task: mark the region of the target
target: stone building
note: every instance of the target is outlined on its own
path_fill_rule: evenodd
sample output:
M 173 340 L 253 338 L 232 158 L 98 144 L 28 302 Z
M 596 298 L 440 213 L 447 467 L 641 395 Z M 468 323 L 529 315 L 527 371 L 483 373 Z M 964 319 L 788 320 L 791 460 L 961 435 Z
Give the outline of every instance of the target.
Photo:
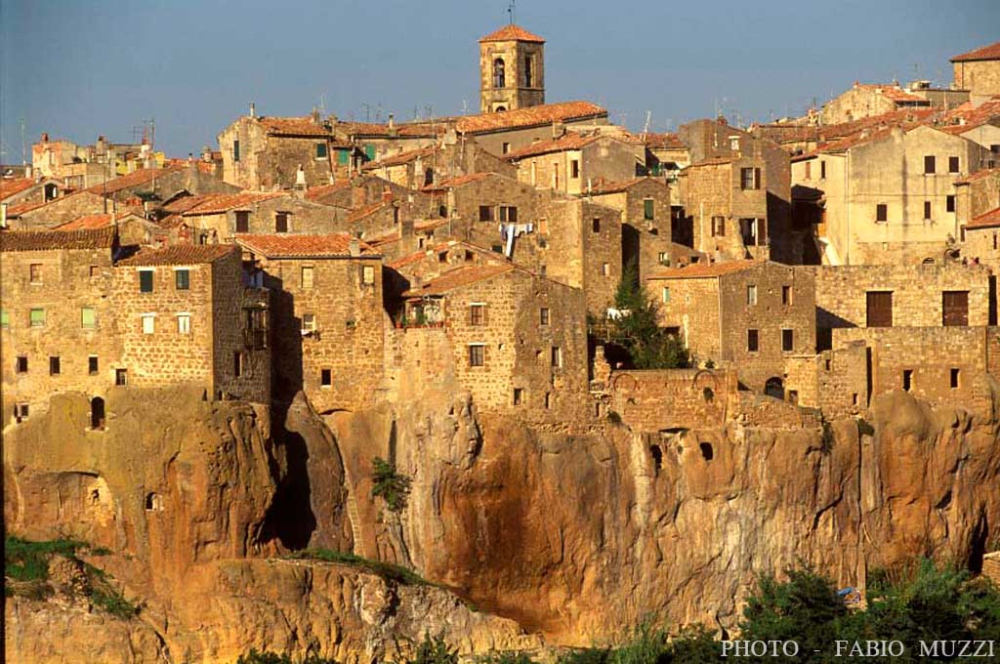
M 659 303 L 661 325 L 679 334 L 697 360 L 702 363 L 710 361 L 718 366 L 730 366 L 739 374 L 741 382 L 751 390 L 784 398 L 786 366 L 792 356 L 815 353 L 816 339 L 815 286 L 812 268 L 787 266 L 767 261 L 733 261 L 714 264 L 665 269 L 647 278 L 645 284 L 649 295 Z
M 345 234 L 309 235 L 272 235 L 237 235 L 236 242 L 242 248 L 245 262 L 250 268 L 252 282 L 268 288 L 272 294 L 273 353 L 275 358 L 273 398 L 276 405 L 287 406 L 299 390 L 303 391 L 317 411 L 322 413 L 363 408 L 375 404 L 383 382 L 384 327 L 387 317 L 383 305 L 381 257 L 366 244 Z
M 956 208 L 955 182 L 978 170 L 988 150 L 973 142 L 926 125 L 895 126 L 859 135 L 833 143 L 815 152 L 793 159 L 793 182 L 798 187 L 814 190 L 821 198 L 821 227 L 817 229 L 824 264 L 843 265 L 905 262 L 913 264 L 941 257 L 950 244 L 960 237 Z
M 765 259 L 769 258 L 768 195 L 763 159 L 747 157 L 717 157 L 695 163 L 682 171 L 678 181 L 678 192 L 684 209 L 672 232 L 674 239 L 680 243 L 684 237 L 691 237 L 693 249 L 720 260 Z
M 555 139 L 567 130 L 587 130 L 609 125 L 607 110 L 586 101 L 570 101 L 517 109 L 503 112 L 460 117 L 453 123 L 458 139 L 474 139 L 481 148 L 494 155 L 501 156 L 539 141 Z
M 622 247 L 621 256 L 623 269 L 631 263 L 635 264 L 639 280 L 661 268 L 675 263 L 671 229 L 671 192 L 664 180 L 659 178 L 643 177 L 614 182 L 601 182 L 591 189 L 587 197 L 600 205 L 616 209 L 621 213 L 622 229 Z
M 235 194 L 209 195 L 180 198 L 163 208 L 169 216 L 163 219 L 163 224 L 180 230 L 178 241 L 200 244 L 228 242 L 236 235 L 245 233 L 258 234 L 282 233 L 297 234 L 323 234 L 335 231 L 347 215 L 347 211 L 280 192 L 243 192 Z
M 647 173 L 654 176 L 664 176 L 670 181 L 676 181 L 679 171 L 691 164 L 691 153 L 678 134 L 674 133 L 657 134 L 653 133 L 640 134 L 640 137 L 647 149 L 646 159 Z
M 991 168 L 1000 167 L 1000 97 L 995 97 L 981 103 L 968 102 L 950 110 L 934 118 L 933 125 L 942 131 L 967 139 L 991 151 L 979 165 L 980 168 Z
M 121 368 L 115 371 L 117 383 L 145 387 L 190 383 L 203 384 L 210 395 L 270 404 L 271 364 L 268 318 L 269 300 L 266 290 L 244 287 L 240 252 L 232 245 L 218 246 L 173 246 L 160 249 L 145 249 L 115 264 L 112 297 L 117 309 L 118 329 L 122 345 Z
M 527 31 L 517 25 L 510 24 L 480 39 L 480 67 L 481 113 L 505 112 L 545 104 L 544 63 L 544 39 Z
M 641 144 L 602 134 L 598 131 L 587 133 L 569 132 L 553 140 L 537 142 L 506 154 L 505 158 L 517 168 L 517 179 L 533 186 L 564 194 L 579 195 L 587 193 L 598 182 L 628 180 L 645 171 L 645 147 Z
M 128 206 L 118 206 L 102 196 L 89 190 L 82 190 L 68 193 L 46 202 L 24 203 L 8 206 L 5 210 L 5 220 L 7 228 L 22 231 L 51 229 L 85 215 L 110 213 L 116 209 L 121 215 L 131 212 L 136 209 Z
M 582 291 L 542 278 L 509 264 L 470 264 L 445 272 L 404 292 L 407 325 L 415 327 L 405 331 L 405 336 L 433 334 L 445 335 L 452 355 L 451 362 L 443 362 L 436 379 L 443 382 L 450 376 L 471 393 L 477 407 L 484 411 L 577 412 L 586 398 L 588 372 L 585 299 Z
M 980 261 L 996 270 L 1000 270 L 1000 245 L 997 240 L 1000 203 L 1000 168 L 992 168 L 979 171 L 973 174 L 955 181 L 956 203 L 956 214 L 960 230 L 959 238 L 962 256 L 967 259 Z
M 51 178 L 34 178 L 30 177 L 18 178 L 9 178 L 5 177 L 0 180 L 0 203 L 8 207 L 22 205 L 35 205 L 47 203 L 73 190 L 59 180 Z
M 973 99 L 995 95 L 1000 95 L 1000 41 L 954 57 L 950 60 L 953 66 L 953 85 L 957 88 L 969 91 Z
M 838 124 L 897 111 L 930 107 L 931 103 L 928 99 L 903 89 L 897 82 L 886 84 L 861 84 L 856 81 L 851 88 L 826 104 L 822 112 L 822 124 Z

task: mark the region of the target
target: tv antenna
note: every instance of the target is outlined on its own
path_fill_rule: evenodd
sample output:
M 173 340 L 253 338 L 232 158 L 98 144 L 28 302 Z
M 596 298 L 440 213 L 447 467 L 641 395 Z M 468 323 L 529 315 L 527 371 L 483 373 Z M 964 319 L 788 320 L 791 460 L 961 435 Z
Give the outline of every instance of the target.
M 511 25 L 515 24 L 516 20 L 516 0 L 511 0 L 508 6 L 507 11 Z
M 646 118 L 643 131 L 643 135 L 648 134 L 650 128 L 651 116 L 651 110 L 647 110 Z

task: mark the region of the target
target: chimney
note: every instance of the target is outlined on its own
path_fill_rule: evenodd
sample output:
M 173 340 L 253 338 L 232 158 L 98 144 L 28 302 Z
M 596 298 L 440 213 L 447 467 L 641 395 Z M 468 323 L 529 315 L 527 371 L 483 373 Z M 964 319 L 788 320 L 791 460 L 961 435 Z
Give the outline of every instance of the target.
M 394 114 L 390 113 L 388 116 L 388 127 L 390 130 L 394 128 Z
M 558 121 L 553 121 L 552 126 L 552 138 L 557 139 L 563 136 L 566 132 L 564 124 Z
M 7 229 L 7 215 L 8 203 L 0 203 L 0 229 Z
M 41 142 L 46 143 L 49 141 L 49 134 L 45 131 L 41 136 Z
M 249 117 L 252 118 L 256 118 L 256 113 L 255 104 L 254 102 L 250 102 L 249 107 Z
M 313 123 L 317 125 L 321 124 L 321 118 L 318 109 L 314 107 L 311 114 L 311 118 Z
M 360 244 L 358 239 L 352 236 L 349 241 L 349 256 L 355 257 L 360 256 Z

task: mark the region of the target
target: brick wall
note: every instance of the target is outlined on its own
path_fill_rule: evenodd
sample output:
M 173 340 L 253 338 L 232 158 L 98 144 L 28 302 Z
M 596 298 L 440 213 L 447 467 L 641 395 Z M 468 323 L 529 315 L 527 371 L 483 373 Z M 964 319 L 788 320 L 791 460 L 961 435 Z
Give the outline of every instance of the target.
M 718 277 L 671 279 L 667 280 L 653 279 L 647 282 L 648 295 L 659 303 L 660 326 L 679 328 L 682 338 L 697 363 L 713 360 L 717 364 L 723 360 L 719 284 Z M 664 288 L 669 288 L 669 296 L 664 296 Z
M 270 404 L 271 377 L 271 345 L 265 341 L 264 348 L 256 346 L 246 334 L 249 330 L 246 307 L 258 306 L 269 309 L 269 293 L 263 289 L 247 289 L 242 286 L 242 266 L 239 253 L 235 252 L 232 256 L 216 261 L 212 266 L 212 343 L 213 371 L 215 389 L 240 400 Z M 240 356 L 239 362 L 240 372 L 236 374 L 236 354 Z
M 954 83 L 958 89 L 968 89 L 973 96 L 990 96 L 1000 94 L 1000 60 L 985 60 L 981 61 L 953 62 Z
M 612 371 L 607 385 L 608 409 L 616 412 L 633 431 L 650 433 L 672 428 L 724 427 L 729 401 L 735 397 L 737 389 L 737 374 L 724 370 L 673 369 L 669 370 L 646 370 Z

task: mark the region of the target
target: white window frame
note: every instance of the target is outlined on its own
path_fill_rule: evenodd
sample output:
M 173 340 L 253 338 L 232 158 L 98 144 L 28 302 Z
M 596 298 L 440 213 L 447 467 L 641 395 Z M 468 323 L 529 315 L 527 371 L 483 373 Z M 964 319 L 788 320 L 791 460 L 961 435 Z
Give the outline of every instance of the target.
M 142 332 L 144 334 L 155 334 L 155 323 L 156 313 L 145 313 L 140 315 L 141 320 Z
M 187 335 L 191 334 L 191 321 L 192 315 L 188 312 L 177 313 L 177 330 L 179 334 Z

